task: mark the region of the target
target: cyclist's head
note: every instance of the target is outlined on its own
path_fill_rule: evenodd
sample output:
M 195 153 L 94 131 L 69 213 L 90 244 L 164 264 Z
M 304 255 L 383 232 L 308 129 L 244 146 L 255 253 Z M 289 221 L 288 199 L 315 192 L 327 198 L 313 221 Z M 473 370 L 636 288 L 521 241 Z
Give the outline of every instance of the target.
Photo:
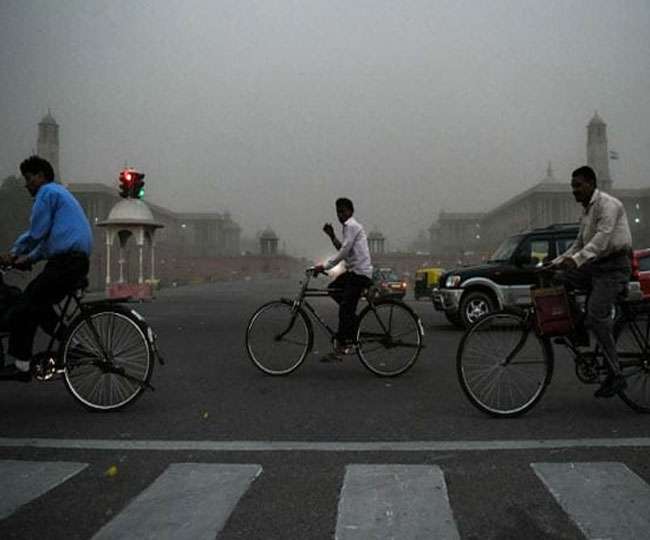
M 572 176 L 571 185 L 573 194 L 577 202 L 584 204 L 587 204 L 591 199 L 593 193 L 596 188 L 597 184 L 596 174 L 592 168 L 588 166 L 583 166 L 573 171 Z
M 33 155 L 23 161 L 20 165 L 20 170 L 25 180 L 25 186 L 34 197 L 41 185 L 54 181 L 54 170 L 49 162 L 39 156 Z
M 351 200 L 347 198 L 338 198 L 335 203 L 336 207 L 337 216 L 340 222 L 344 223 L 353 215 L 354 211 L 354 206 Z

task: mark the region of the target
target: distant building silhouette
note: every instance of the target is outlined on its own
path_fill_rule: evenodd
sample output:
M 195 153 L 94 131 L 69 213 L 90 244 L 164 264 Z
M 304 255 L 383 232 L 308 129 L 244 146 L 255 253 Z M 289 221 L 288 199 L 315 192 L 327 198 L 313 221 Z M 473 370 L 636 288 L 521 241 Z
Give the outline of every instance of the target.
M 500 205 L 484 213 L 451 213 L 442 211 L 429 229 L 431 254 L 442 257 L 465 253 L 488 255 L 506 238 L 514 233 L 558 223 L 578 222 L 581 210 L 572 197 L 569 178 L 559 181 L 554 176 L 550 162 L 545 177 L 530 188 L 510 198 Z M 650 188 L 632 189 L 614 189 L 609 166 L 610 153 L 608 149 L 606 124 L 596 111 L 587 126 L 587 164 L 596 171 L 599 189 L 610 192 L 622 201 L 626 209 L 631 228 L 635 247 L 647 247 L 650 236 Z
M 56 181 L 60 181 L 59 154 L 59 126 L 48 108 L 48 112 L 38 124 L 37 154 L 41 157 L 49 161 L 54 170 Z

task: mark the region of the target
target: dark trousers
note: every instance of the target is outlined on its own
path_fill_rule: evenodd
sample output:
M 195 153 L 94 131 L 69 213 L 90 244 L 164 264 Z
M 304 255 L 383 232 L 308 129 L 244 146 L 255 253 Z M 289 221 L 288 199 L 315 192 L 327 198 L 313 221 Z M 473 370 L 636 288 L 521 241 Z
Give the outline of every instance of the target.
M 356 329 L 356 311 L 359 300 L 363 290 L 372 284 L 372 280 L 368 277 L 350 272 L 345 272 L 339 276 L 328 285 L 332 297 L 339 305 L 339 322 L 337 338 L 340 342 L 353 342 Z
M 612 309 L 617 301 L 625 296 L 631 272 L 630 257 L 624 253 L 592 262 L 586 263 L 579 268 L 566 272 L 561 281 L 570 289 L 586 290 L 588 294 L 584 324 L 586 328 L 591 328 L 602 347 L 612 373 L 620 373 L 613 331 Z
M 9 354 L 20 360 L 29 360 L 32 355 L 32 347 L 35 334 L 39 325 L 50 334 L 54 332 L 58 319 L 52 305 L 58 304 L 87 274 L 89 269 L 89 261 L 87 256 L 75 253 L 59 255 L 48 260 L 43 270 L 35 279 L 30 282 L 23 293 L 12 304 L 8 314 L 9 329 L 10 333 L 8 350 Z

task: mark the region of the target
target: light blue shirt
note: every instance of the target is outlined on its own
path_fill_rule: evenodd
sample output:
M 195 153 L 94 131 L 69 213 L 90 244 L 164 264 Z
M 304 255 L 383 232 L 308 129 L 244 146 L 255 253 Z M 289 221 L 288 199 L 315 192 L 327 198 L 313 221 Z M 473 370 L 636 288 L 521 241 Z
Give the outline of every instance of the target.
M 90 256 L 92 249 L 93 239 L 91 227 L 82 208 L 74 196 L 64 187 L 52 181 L 41 186 L 36 195 L 32 209 L 29 230 L 20 235 L 14 244 L 11 252 L 16 256 L 26 255 L 34 262 L 72 251 L 78 251 L 83 252 Z

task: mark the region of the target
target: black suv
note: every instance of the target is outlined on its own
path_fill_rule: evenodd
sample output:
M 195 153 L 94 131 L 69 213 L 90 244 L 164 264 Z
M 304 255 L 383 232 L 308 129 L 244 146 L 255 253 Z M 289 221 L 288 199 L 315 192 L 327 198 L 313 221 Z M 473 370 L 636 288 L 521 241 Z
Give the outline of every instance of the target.
M 576 223 L 554 225 L 511 236 L 504 241 L 485 264 L 475 266 L 455 268 L 441 275 L 438 288 L 432 294 L 433 304 L 437 310 L 444 311 L 449 321 L 458 326 L 466 328 L 488 313 L 508 306 L 530 304 L 530 287 L 535 281 L 533 274 L 534 269 L 550 261 L 569 247 L 577 236 L 579 227 Z

